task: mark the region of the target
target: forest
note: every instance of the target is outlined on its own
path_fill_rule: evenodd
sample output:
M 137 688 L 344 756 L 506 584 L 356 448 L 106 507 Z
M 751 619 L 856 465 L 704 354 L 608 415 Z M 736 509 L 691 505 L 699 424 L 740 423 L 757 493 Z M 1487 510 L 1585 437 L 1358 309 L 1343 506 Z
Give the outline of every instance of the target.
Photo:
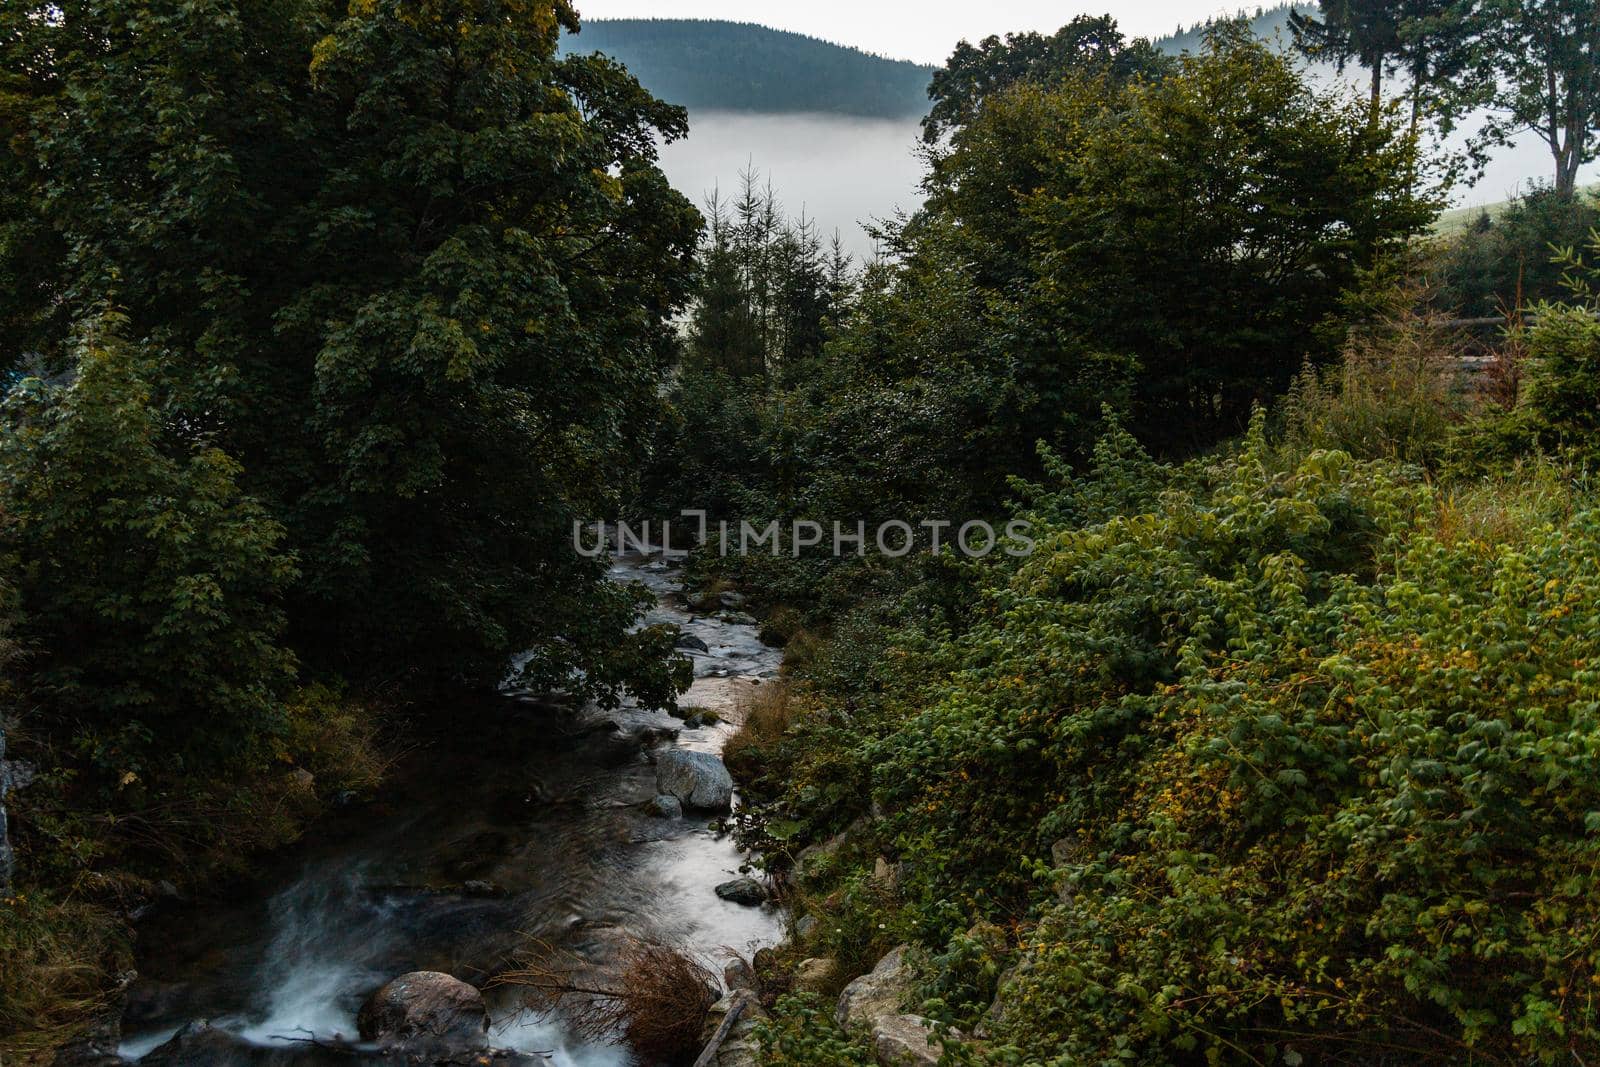
M 933 69 L 910 61 L 890 59 L 799 34 L 774 30 L 756 24 L 682 19 L 609 19 L 588 23 L 562 46 L 574 52 L 597 51 L 620 61 L 652 94 L 694 110 L 730 110 L 769 114 L 820 112 L 874 118 L 918 118 L 926 108 L 926 87 Z
M 1600 1055 L 1600 201 L 1580 180 L 1600 152 L 1600 26 L 1591 0 L 1334 0 L 1290 17 L 1290 51 L 1220 19 L 1178 54 L 1124 35 L 1111 15 L 959 45 L 926 83 L 923 207 L 875 224 L 882 255 L 861 264 L 751 170 L 738 190 L 697 205 L 666 182 L 657 153 L 689 131 L 690 111 L 643 68 L 561 43 L 581 25 L 567 0 L 55 0 L 0 9 L 0 359 L 0 1060 L 109 1067 L 141 1056 L 107 1035 L 181 985 L 138 986 L 156 920 L 171 930 L 364 820 L 393 824 L 428 752 L 483 737 L 475 764 L 430 794 L 536 762 L 552 775 L 629 715 L 670 726 L 605 757 L 661 781 L 674 760 L 714 763 L 738 801 L 669 797 L 685 831 L 728 846 L 779 936 L 726 967 L 669 942 L 626 941 L 598 990 L 543 957 L 444 977 L 475 999 L 518 985 L 576 1032 L 659 1065 L 1584 1064 Z M 375 1045 L 366 1002 L 360 1042 L 318 1032 L 271 1049 L 185 1027 L 141 1063 L 593 1063 L 543 1033 L 524 1059 L 440 1028 Z M 621 580 L 575 536 L 599 520 L 678 521 L 688 512 L 709 528 L 905 527 L 911 551 L 796 537 L 748 551 L 685 544 L 681 592 Z M 783 660 L 729 708 L 697 707 L 706 618 L 753 629 Z M 1517 134 L 1549 147 L 1549 173 L 1498 211 L 1439 227 L 1450 193 Z M 366 885 L 382 924 L 433 908 L 464 929 L 523 899 L 466 864 L 412 897 Z M 465 822 L 473 849 L 518 832 L 553 839 L 572 802 L 522 775 L 515 822 Z M 827 87 L 874 113 L 890 88 L 843 64 Z M 531 893 L 532 909 L 586 938 L 607 923 Z M 994 552 L 961 552 L 952 532 L 977 521 L 1007 532 Z M 1359 88 L 1312 78 L 1313 60 L 1369 72 Z M 615 839 L 659 825 L 632 806 Z M 1440 146 L 1470 123 L 1467 152 Z

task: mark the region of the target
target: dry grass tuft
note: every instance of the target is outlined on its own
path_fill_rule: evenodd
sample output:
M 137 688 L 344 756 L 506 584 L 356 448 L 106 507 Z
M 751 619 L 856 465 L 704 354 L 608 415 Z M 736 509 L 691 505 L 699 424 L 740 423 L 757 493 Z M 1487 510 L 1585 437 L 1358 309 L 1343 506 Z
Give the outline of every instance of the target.
M 778 743 L 789 729 L 801 707 L 788 685 L 782 682 L 768 682 L 751 692 L 741 703 L 742 726 L 727 742 L 723 751 L 724 763 L 739 781 L 749 780 L 758 770 L 759 753 Z
M 643 1062 L 673 1065 L 690 1063 L 699 1052 L 702 1031 L 710 1010 L 721 994 L 718 978 L 711 965 L 680 946 L 630 938 L 624 943 L 610 978 L 585 979 L 582 962 L 543 946 L 535 955 L 539 961 L 499 976 L 496 982 L 520 987 L 531 1009 L 546 1012 L 559 1011 L 581 1035 L 598 1041 L 620 1037 Z

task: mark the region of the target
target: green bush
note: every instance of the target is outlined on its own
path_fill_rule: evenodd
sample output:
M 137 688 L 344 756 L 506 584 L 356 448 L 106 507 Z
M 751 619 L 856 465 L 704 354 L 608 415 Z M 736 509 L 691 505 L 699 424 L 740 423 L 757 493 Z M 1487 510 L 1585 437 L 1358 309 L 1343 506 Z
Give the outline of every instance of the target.
M 1495 316 L 1565 297 L 1564 266 L 1559 262 L 1558 251 L 1583 244 L 1600 223 L 1600 198 L 1581 196 L 1565 199 L 1543 185 L 1512 198 L 1497 216 L 1484 212 L 1462 231 L 1441 241 L 1439 261 L 1433 273 L 1438 284 L 1435 305 L 1446 312 L 1471 317 Z
M 1004 1009 L 962 1056 L 989 1063 L 1156 1063 L 1391 1056 L 1416 1061 L 1559 1062 L 1600 1049 L 1600 1023 L 1587 1008 L 1600 984 L 1600 938 L 1591 919 L 1600 814 L 1600 513 L 1588 509 L 1558 472 L 1524 471 L 1524 500 L 1491 514 L 1487 497 L 1433 491 L 1404 467 L 1318 450 L 1287 462 L 1268 448 L 1260 419 L 1245 446 L 1215 461 L 1162 469 L 1113 440 L 1102 451 L 1099 475 L 1056 491 L 1034 487 L 1032 510 L 1045 524 L 1033 558 L 994 566 L 966 631 L 939 636 L 907 629 L 862 655 L 907 667 L 899 687 L 879 686 L 881 676 L 815 675 L 810 701 L 854 712 L 804 718 L 775 758 L 799 773 L 768 813 L 800 824 L 802 843 L 862 809 L 823 791 L 815 768 L 867 770 L 883 820 L 872 831 L 906 870 L 901 899 L 879 902 L 888 929 L 909 929 L 933 951 L 929 1011 L 969 1030 L 984 1012 L 1001 970 L 1022 963 L 999 988 Z M 978 919 L 1014 930 L 1015 952 L 971 945 Z M 862 878 L 860 867 L 833 875 L 845 888 Z
M 5 399 L 6 432 L 0 436 L 0 490 L 8 520 L 0 535 L 16 566 L 16 585 L 25 617 L 19 636 L 30 651 L 22 686 L 54 739 L 69 743 L 97 771 L 126 785 L 140 778 L 246 762 L 264 755 L 264 742 L 282 727 L 282 700 L 294 676 L 294 659 L 279 643 L 285 620 L 279 603 L 296 570 L 283 546 L 284 530 L 237 487 L 238 465 L 222 451 L 176 433 L 154 401 L 146 379 L 148 355 L 118 338 L 119 321 L 109 316 L 86 326 L 75 353 L 75 377 L 66 386 L 26 379 Z

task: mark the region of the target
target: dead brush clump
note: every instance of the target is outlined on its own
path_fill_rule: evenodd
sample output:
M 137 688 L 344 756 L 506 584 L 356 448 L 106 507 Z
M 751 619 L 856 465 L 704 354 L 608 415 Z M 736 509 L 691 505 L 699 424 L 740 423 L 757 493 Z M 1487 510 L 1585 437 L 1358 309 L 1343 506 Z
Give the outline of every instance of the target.
M 642 1062 L 672 1065 L 691 1063 L 700 1050 L 700 1039 L 707 1017 L 720 995 L 719 979 L 709 963 L 680 946 L 631 938 L 622 943 L 615 965 L 604 976 L 590 976 L 588 967 L 571 955 L 545 947 L 532 955 L 537 961 L 500 976 L 496 982 L 520 988 L 530 1009 L 547 1013 L 559 1012 L 578 1033 L 594 1041 L 621 1039 Z
M 723 750 L 723 761 L 735 778 L 741 781 L 751 781 L 759 774 L 762 753 L 769 750 L 781 741 L 801 711 L 801 704 L 788 684 L 779 681 L 765 683 L 745 697 L 741 704 L 742 722 L 737 732 L 727 741 Z

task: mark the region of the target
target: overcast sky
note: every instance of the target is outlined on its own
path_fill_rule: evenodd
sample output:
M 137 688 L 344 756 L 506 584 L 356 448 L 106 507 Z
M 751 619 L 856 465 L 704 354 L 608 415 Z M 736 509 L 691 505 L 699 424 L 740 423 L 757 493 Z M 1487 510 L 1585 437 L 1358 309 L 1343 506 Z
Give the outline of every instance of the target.
M 1211 0 L 1056 0 L 767 0 L 763 3 L 734 0 L 575 0 L 581 16 L 592 19 L 625 17 L 708 18 L 752 22 L 807 34 L 886 55 L 942 64 L 956 42 L 965 37 L 975 41 L 990 34 L 1022 30 L 1055 30 L 1079 13 L 1113 14 L 1129 36 L 1161 36 L 1171 33 L 1180 22 L 1189 25 L 1214 15 L 1237 13 L 1242 5 Z M 1254 0 L 1247 7 L 1252 13 L 1259 4 Z

